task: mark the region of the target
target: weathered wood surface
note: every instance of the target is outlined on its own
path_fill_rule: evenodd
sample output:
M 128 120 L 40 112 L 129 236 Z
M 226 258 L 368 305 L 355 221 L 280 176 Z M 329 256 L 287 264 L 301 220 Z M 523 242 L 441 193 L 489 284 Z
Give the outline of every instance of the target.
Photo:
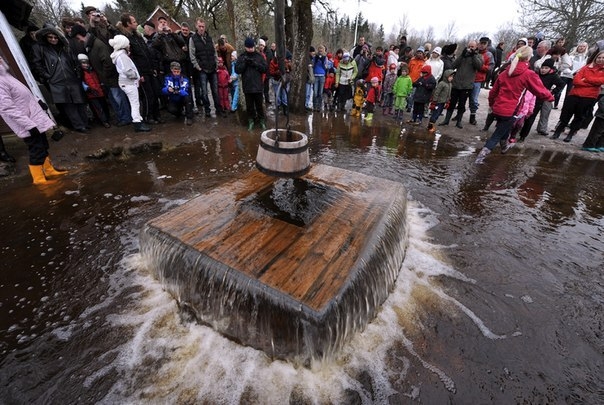
M 331 204 L 306 227 L 302 227 L 248 210 L 242 209 L 241 201 L 255 193 L 270 186 L 275 179 L 256 171 L 250 173 L 243 178 L 194 199 L 175 210 L 150 221 L 149 225 L 155 227 L 213 259 L 265 284 L 316 311 L 321 311 L 341 290 L 360 255 L 370 242 L 376 225 L 381 220 L 389 206 L 383 202 L 392 201 L 402 191 L 401 187 L 392 187 L 391 183 L 316 164 L 305 179 L 337 188 L 344 192 L 335 204 Z

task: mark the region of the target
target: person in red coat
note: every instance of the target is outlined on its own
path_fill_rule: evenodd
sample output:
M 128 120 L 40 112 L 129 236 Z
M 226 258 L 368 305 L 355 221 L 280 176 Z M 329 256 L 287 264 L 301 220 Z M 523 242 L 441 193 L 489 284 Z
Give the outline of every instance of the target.
M 224 60 L 218 56 L 217 69 L 218 94 L 223 117 L 226 117 L 226 112 L 230 110 L 229 91 L 229 87 L 230 75 L 224 63 Z
M 600 88 L 604 83 L 604 51 L 600 51 L 593 60 L 593 61 L 582 68 L 576 73 L 573 79 L 573 86 L 567 97 L 565 98 L 559 122 L 551 139 L 557 139 L 563 132 L 573 116 L 574 118 L 570 125 L 570 131 L 564 141 L 569 143 L 580 128 L 585 115 L 586 111 L 592 110 L 600 94 Z
M 530 69 L 528 62 L 532 55 L 532 48 L 524 46 L 518 49 L 510 65 L 498 77 L 488 97 L 489 107 L 497 121 L 496 129 L 480 152 L 475 162 L 477 164 L 482 164 L 486 156 L 501 142 L 507 140 L 518 113 L 522 108 L 524 101 L 524 93 L 529 90 L 539 100 L 553 101 L 554 97 L 551 93 L 543 84 L 536 72 Z

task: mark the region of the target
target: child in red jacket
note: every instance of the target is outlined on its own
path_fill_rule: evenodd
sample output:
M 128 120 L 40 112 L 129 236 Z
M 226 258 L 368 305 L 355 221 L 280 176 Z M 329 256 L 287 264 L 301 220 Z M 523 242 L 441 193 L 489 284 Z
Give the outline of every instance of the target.
M 323 99 L 324 111 L 329 111 L 333 110 L 333 101 L 336 88 L 335 85 L 335 72 L 332 67 L 328 72 L 325 81 L 323 92 Z
M 111 127 L 109 120 L 109 109 L 101 83 L 97 74 L 93 69 L 89 62 L 88 56 L 84 54 L 78 54 L 78 61 L 79 61 L 82 74 L 82 85 L 84 90 L 91 110 L 95 118 L 106 128 Z
M 373 117 L 373 113 L 375 109 L 375 104 L 379 102 L 380 98 L 380 88 L 379 81 L 378 77 L 373 77 L 370 81 L 370 86 L 367 92 L 367 96 L 366 96 L 364 109 L 365 117 L 365 121 L 371 121 Z

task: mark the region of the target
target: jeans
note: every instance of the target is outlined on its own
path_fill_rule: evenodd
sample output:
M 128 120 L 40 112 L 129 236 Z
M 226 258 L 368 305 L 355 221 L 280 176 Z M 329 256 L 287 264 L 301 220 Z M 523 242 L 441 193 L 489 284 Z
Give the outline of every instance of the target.
M 508 117 L 496 116 L 497 121 L 496 128 L 492 135 L 487 141 L 485 145 L 489 150 L 493 150 L 499 143 L 503 139 L 507 139 L 516 120 L 513 116 Z
M 283 105 L 287 106 L 288 104 L 287 98 L 287 94 L 290 88 L 290 83 L 289 80 L 285 88 L 281 87 L 280 88 L 281 82 L 276 80 L 271 78 L 270 80 L 273 91 L 275 95 L 275 102 L 277 106 Z
M 470 113 L 474 115 L 477 111 L 479 106 L 478 99 L 479 101 L 479 96 L 482 84 L 482 82 L 476 82 L 473 84 L 473 88 L 471 93 L 469 105 L 470 105 Z
M 200 75 L 201 97 L 206 114 L 210 114 L 210 104 L 208 94 L 208 83 L 210 84 L 210 88 L 215 109 L 217 113 L 222 111 L 220 105 L 218 95 L 217 76 L 216 72 L 207 73 L 201 70 Z
M 131 118 L 130 107 L 128 99 L 125 93 L 118 87 L 110 87 L 109 90 L 109 101 L 117 116 L 119 123 L 131 123 Z
M 325 76 L 315 76 L 315 80 L 313 88 L 313 95 L 314 93 L 313 102 L 313 106 L 315 110 L 320 110 L 321 108 L 322 102 L 322 98 L 323 90 L 325 82 Z
M 305 106 L 308 110 L 313 108 L 313 83 L 308 83 L 307 81 L 305 89 L 306 90 L 305 97 Z

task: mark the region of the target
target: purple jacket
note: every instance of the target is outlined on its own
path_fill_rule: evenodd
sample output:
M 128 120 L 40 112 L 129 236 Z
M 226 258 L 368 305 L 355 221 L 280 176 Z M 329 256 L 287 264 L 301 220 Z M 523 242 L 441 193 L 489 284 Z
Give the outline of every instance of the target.
M 10 74 L 9 74 L 4 66 L 0 63 L 0 115 L 6 123 L 17 136 L 21 138 L 25 138 L 30 136 L 29 130 L 35 127 L 42 133 L 54 127 L 54 123 L 40 106 L 34 96 L 28 88 Z

